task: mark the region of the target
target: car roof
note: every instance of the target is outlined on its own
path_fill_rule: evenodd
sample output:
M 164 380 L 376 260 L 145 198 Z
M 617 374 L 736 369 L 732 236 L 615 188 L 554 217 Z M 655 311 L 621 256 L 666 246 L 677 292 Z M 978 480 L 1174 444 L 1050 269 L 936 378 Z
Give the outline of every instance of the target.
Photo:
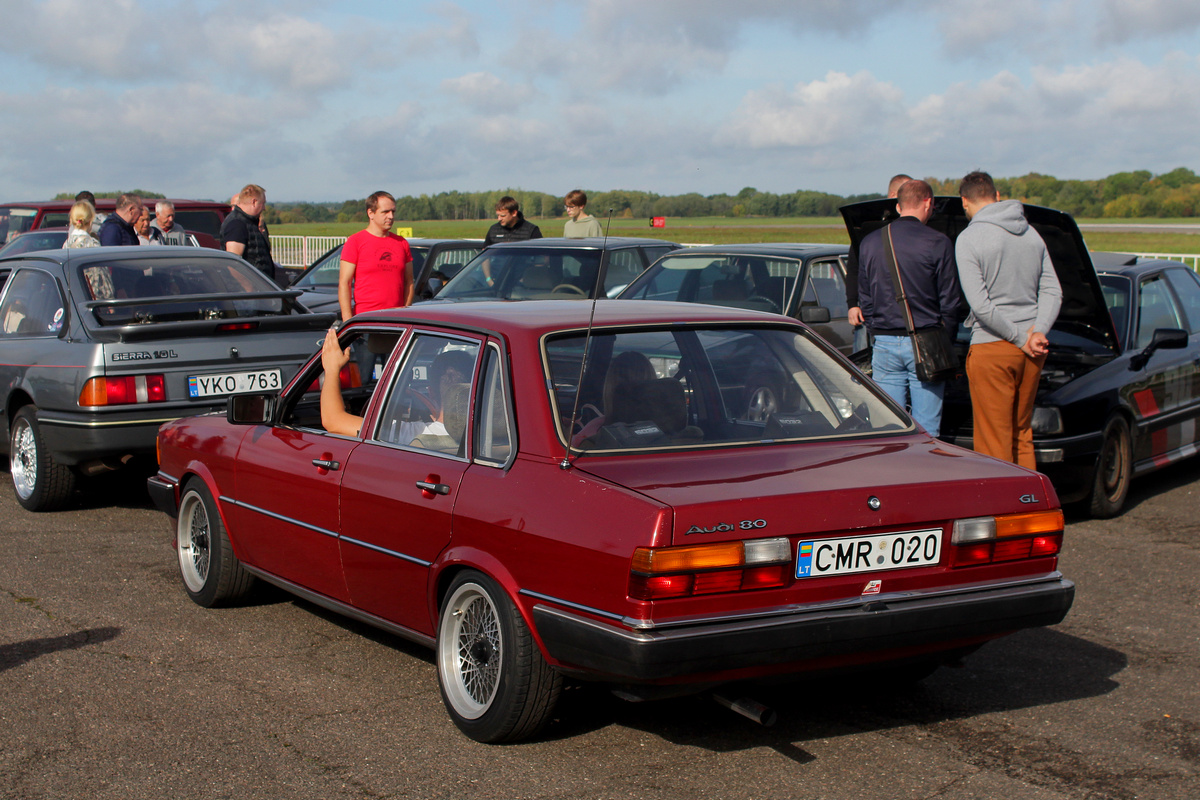
M 663 245 L 679 247 L 678 243 L 658 239 L 634 237 L 611 237 L 601 237 L 579 238 L 551 237 L 517 241 L 510 241 L 495 243 L 488 248 L 573 249 L 610 249 L 646 245 Z
M 802 258 L 818 255 L 842 255 L 848 253 L 849 249 L 848 245 L 820 243 L 770 242 L 763 243 L 727 244 L 692 246 L 670 254 L 676 257 L 684 257 L 692 255 L 745 255 Z
M 1136 278 L 1149 273 L 1156 272 L 1168 267 L 1180 268 L 1190 270 L 1191 268 L 1184 263 L 1165 259 L 1137 259 L 1132 263 L 1126 261 L 1119 263 L 1097 263 L 1097 271 L 1103 274 L 1119 275 Z
M 220 201 L 141 197 L 142 204 L 149 206 L 161 201 L 169 202 L 178 207 L 188 208 L 220 208 L 229 211 L 229 203 Z M 16 201 L 0 202 L 0 207 L 27 207 L 51 210 L 70 210 L 76 201 L 72 199 L 66 200 L 34 201 Z M 115 206 L 116 198 L 97 198 L 96 203 L 97 208 L 102 207 Z
M 662 326 L 677 323 L 735 323 L 788 325 L 790 321 L 778 315 L 720 306 L 657 301 L 629 301 L 605 299 L 593 302 L 578 300 L 546 300 L 533 303 L 514 303 L 503 301 L 486 301 L 467 303 L 451 303 L 427 302 L 408 307 L 368 312 L 354 318 L 363 322 L 389 322 L 444 325 L 511 333 L 530 332 L 538 334 L 560 330 L 586 329 L 590 318 L 595 327 L 634 325 Z

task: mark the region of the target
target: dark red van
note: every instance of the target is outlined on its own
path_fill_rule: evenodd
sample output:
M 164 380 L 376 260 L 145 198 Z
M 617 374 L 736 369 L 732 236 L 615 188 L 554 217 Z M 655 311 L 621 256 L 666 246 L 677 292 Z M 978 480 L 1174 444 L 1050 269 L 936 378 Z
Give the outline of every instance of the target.
M 55 200 L 53 201 L 19 202 L 0 204 L 0 246 L 17 235 L 38 228 L 66 226 L 73 200 Z M 220 249 L 219 234 L 221 223 L 230 210 L 228 203 L 205 201 L 170 199 L 176 210 L 176 222 L 189 233 L 194 235 L 201 246 Z M 98 199 L 96 203 L 98 213 L 109 214 L 115 210 L 115 199 Z M 157 199 L 143 198 L 143 202 L 152 209 Z

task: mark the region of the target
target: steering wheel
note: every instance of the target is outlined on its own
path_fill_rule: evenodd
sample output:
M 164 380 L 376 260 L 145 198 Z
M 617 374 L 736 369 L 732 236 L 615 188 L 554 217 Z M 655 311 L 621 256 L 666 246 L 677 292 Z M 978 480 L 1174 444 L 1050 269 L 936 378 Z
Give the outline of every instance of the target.
M 747 302 L 753 302 L 767 305 L 767 310 L 772 313 L 781 313 L 779 304 L 764 295 L 754 294 L 747 298 Z
M 579 287 L 569 283 L 563 283 L 556 286 L 552 289 L 552 293 L 574 293 L 584 297 L 586 297 L 587 293 Z

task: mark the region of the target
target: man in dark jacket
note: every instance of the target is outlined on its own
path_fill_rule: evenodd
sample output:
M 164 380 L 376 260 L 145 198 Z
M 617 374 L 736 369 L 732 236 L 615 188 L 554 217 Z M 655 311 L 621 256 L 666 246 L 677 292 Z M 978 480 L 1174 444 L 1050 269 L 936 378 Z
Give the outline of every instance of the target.
M 143 214 L 143 206 L 139 196 L 125 193 L 120 195 L 117 199 L 114 213 L 109 215 L 101 226 L 98 237 L 101 245 L 106 246 L 120 246 L 139 245 L 140 242 L 132 223 Z
M 240 256 L 272 280 L 276 279 L 274 262 L 272 257 L 269 239 L 260 226 L 260 216 L 265 208 L 265 191 L 261 186 L 249 184 L 238 194 L 230 214 L 224 219 L 220 231 L 220 239 L 225 250 Z
M 498 242 L 517 241 L 542 238 L 542 234 L 539 228 L 525 219 L 520 211 L 518 202 L 512 196 L 505 196 L 498 202 L 495 210 L 498 221 L 489 228 L 485 238 L 485 247 Z
M 901 186 L 897 195 L 898 219 L 866 236 L 860 246 L 859 299 L 865 325 L 873 335 L 872 378 L 892 397 L 909 408 L 914 419 L 933 436 L 939 435 L 944 382 L 923 382 L 917 378 L 913 348 L 904 309 L 898 297 L 888 257 L 884 231 L 890 230 L 896 263 L 916 331 L 944 325 L 952 340 L 956 332 L 961 306 L 961 296 L 954 257 L 954 248 L 949 237 L 926 226 L 933 210 L 933 194 L 928 182 L 911 180 Z

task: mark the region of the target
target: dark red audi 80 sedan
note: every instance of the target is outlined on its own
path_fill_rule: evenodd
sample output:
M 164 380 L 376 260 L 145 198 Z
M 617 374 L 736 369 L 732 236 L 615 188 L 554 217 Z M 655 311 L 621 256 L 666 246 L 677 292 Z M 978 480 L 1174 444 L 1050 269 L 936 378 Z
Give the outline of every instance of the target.
M 202 607 L 236 603 L 261 579 L 317 604 L 434 648 L 444 706 L 465 735 L 485 743 L 529 738 L 551 719 L 564 679 L 607 682 L 624 698 L 643 699 L 712 689 L 721 683 L 871 665 L 903 675 L 921 674 L 1015 630 L 1058 623 L 1070 609 L 1075 587 L 1056 569 L 1064 522 L 1055 491 L 1044 476 L 932 439 L 872 383 L 803 324 L 774 314 L 694 304 L 599 300 L 425 305 L 357 316 L 339 331 L 345 365 L 326 377 L 318 355 L 280 392 L 232 396 L 226 412 L 168 422 L 159 434 L 160 470 L 148 483 L 157 505 L 171 516 L 184 589 Z M 321 389 L 339 412 L 357 419 L 355 435 L 330 432 L 322 425 Z M 755 400 L 768 385 L 779 400 L 766 415 Z

